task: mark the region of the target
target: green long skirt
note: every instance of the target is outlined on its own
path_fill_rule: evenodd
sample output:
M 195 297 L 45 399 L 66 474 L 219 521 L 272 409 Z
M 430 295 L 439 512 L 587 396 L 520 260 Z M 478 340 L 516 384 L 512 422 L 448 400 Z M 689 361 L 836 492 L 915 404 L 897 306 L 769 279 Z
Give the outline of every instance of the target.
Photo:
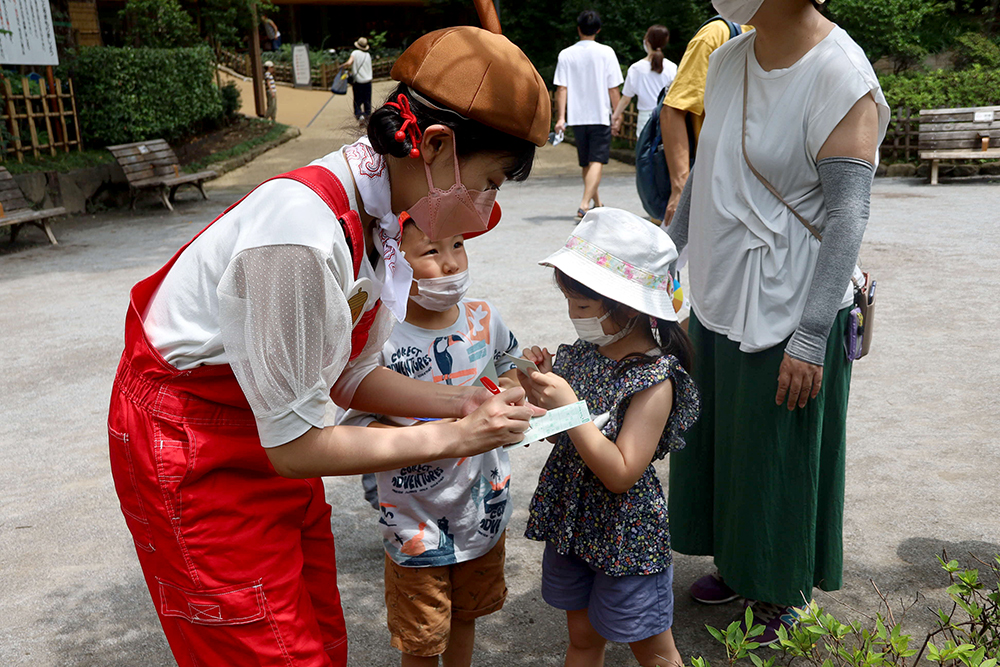
M 694 376 L 703 396 L 700 420 L 686 436 L 687 448 L 670 455 L 669 506 L 673 549 L 683 554 L 714 555 L 715 563 L 727 584 L 743 597 L 784 605 L 799 605 L 812 598 L 812 587 L 835 591 L 842 586 L 842 544 L 847 410 L 851 370 L 843 345 L 849 309 L 843 309 L 836 318 L 827 347 L 821 392 L 802 409 L 775 405 L 777 379 L 786 344 L 753 354 L 740 352 L 739 344 L 706 329 L 691 315 L 689 333 L 695 349 Z

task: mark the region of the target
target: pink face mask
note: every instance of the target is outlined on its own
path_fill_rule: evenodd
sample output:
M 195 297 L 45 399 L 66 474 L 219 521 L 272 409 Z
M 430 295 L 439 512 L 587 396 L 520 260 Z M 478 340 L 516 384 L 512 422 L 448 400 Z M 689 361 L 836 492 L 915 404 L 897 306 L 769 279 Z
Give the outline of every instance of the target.
M 448 133 L 452 138 L 452 153 L 456 183 L 446 191 L 435 187 L 433 181 L 429 165 L 424 161 L 424 166 L 429 190 L 427 194 L 407 210 L 409 216 L 423 233 L 433 242 L 456 235 L 487 231 L 496 196 L 496 190 L 470 191 L 462 183 L 453 132 L 449 129 Z

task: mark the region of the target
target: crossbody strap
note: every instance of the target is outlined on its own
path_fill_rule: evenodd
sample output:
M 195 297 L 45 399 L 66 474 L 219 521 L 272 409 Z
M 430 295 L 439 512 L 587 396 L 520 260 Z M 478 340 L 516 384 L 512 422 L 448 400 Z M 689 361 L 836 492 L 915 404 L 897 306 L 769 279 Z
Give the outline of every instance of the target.
M 822 236 L 819 231 L 792 207 L 773 186 L 754 166 L 750 160 L 747 152 L 746 145 L 747 104 L 748 94 L 748 66 L 749 54 L 747 54 L 744 72 L 743 101 L 742 128 L 742 151 L 744 159 L 750 170 L 771 193 L 783 203 L 811 234 L 822 243 Z M 864 289 L 864 283 L 857 277 L 858 269 L 856 268 L 851 280 L 857 289 Z
M 746 145 L 747 109 L 748 89 L 748 65 L 749 53 L 746 57 L 744 73 L 743 98 L 742 127 L 742 153 L 745 161 L 751 171 L 770 192 L 784 204 L 801 223 L 816 239 L 822 242 L 822 236 L 819 231 L 792 207 L 781 195 L 767 179 L 756 169 L 750 160 L 747 152 Z

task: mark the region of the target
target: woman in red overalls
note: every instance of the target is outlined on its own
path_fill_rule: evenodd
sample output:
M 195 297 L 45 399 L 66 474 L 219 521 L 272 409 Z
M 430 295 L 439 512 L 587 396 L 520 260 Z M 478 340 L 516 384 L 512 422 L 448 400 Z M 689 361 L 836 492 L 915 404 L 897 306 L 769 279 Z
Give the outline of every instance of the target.
M 523 180 L 549 129 L 549 102 L 544 82 L 520 50 L 503 37 L 469 26 L 425 34 L 400 57 L 391 74 L 401 84 L 371 119 L 367 137 L 309 165 L 265 182 L 221 215 L 159 271 L 134 287 L 126 320 L 126 345 L 114 386 L 108 421 L 114 484 L 152 597 L 175 658 L 182 665 L 346 665 L 346 633 L 337 584 L 330 511 L 320 476 L 384 470 L 441 458 L 469 456 L 521 439 L 532 411 L 517 388 L 492 398 L 487 392 L 409 380 L 373 363 L 395 319 L 402 320 L 413 276 L 398 249 L 402 213 L 432 238 L 484 232 L 500 219 L 494 192 L 505 179 Z M 416 417 L 460 417 L 459 421 L 391 431 L 323 426 L 330 400 L 371 412 Z

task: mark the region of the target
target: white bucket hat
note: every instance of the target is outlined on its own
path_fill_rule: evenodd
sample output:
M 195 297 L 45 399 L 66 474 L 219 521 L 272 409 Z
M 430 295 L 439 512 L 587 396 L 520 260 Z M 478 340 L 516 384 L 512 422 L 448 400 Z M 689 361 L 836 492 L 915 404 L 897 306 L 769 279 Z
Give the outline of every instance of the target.
M 598 293 L 641 312 L 665 321 L 678 321 L 673 302 L 674 283 L 668 268 L 679 256 L 671 238 L 662 229 L 631 213 L 619 209 L 602 207 L 592 209 L 586 214 L 562 248 L 543 260 L 538 264 L 553 267 Z

